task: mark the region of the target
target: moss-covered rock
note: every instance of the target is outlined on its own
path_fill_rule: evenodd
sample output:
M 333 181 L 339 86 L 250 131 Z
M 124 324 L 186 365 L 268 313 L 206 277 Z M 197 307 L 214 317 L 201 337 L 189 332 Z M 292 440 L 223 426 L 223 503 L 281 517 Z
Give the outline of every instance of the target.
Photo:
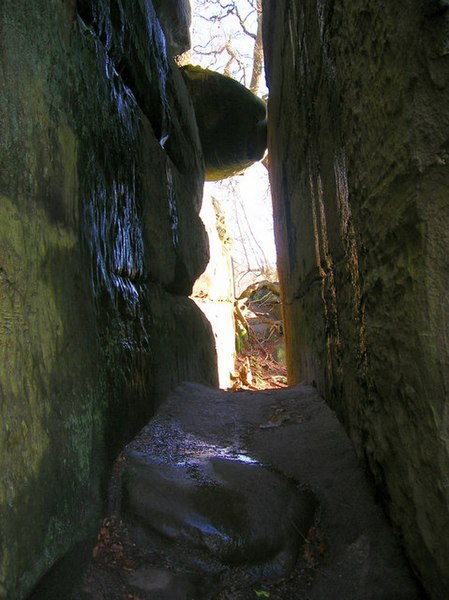
M 2 0 L 0 14 L 2 77 L 0 111 L 0 408 L 0 598 L 14 600 L 25 597 L 46 570 L 77 541 L 94 530 L 102 505 L 108 466 L 119 444 L 146 423 L 167 387 L 163 380 L 170 371 L 169 386 L 187 378 L 216 382 L 211 331 L 186 296 L 208 259 L 207 239 L 199 217 L 203 180 L 203 164 L 193 110 L 180 74 L 166 54 L 163 35 L 150 1 L 118 3 L 107 0 L 34 3 Z M 164 297 L 164 310 L 159 310 L 153 298 L 156 293 Z M 179 303 L 192 309 L 179 310 Z
M 264 102 L 249 90 L 233 79 L 207 69 L 191 65 L 180 68 L 193 101 L 205 164 L 205 180 L 219 180 L 242 172 L 252 164 L 263 157 L 266 149 L 266 107 Z

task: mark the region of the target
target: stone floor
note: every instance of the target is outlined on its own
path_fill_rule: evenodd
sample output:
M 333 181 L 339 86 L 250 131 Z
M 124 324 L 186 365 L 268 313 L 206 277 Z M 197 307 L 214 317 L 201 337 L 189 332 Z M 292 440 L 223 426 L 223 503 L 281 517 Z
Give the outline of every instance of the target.
M 335 416 L 312 387 L 297 387 L 257 392 L 225 392 L 194 384 L 184 384 L 171 395 L 158 414 L 125 449 L 117 463 L 116 482 L 112 487 L 111 510 L 100 531 L 90 560 L 79 579 L 63 597 L 90 600 L 247 600 L 267 597 L 271 600 L 412 600 L 425 597 L 409 570 L 398 539 L 394 535 L 355 456 L 352 446 Z M 38 600 L 62 597 L 55 582 L 34 598 Z

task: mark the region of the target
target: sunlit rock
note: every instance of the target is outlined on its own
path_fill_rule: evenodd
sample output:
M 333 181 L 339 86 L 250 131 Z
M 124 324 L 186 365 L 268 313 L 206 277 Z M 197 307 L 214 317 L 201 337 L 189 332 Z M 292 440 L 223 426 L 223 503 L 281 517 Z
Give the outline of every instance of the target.
M 261 99 L 235 80 L 210 70 L 195 66 L 187 65 L 181 68 L 184 79 L 193 101 L 205 164 L 205 180 L 219 180 L 240 173 L 256 161 L 262 159 L 266 150 L 267 134 L 266 105 Z
M 231 258 L 231 240 L 226 230 L 225 218 L 217 200 L 206 193 L 200 215 L 205 226 L 209 241 L 210 253 L 210 260 L 205 270 L 195 283 L 193 289 L 191 297 L 206 316 L 211 324 L 214 334 L 217 357 L 219 384 L 221 388 L 227 388 L 231 386 L 230 374 L 234 372 L 235 348 L 234 299 L 234 285 Z

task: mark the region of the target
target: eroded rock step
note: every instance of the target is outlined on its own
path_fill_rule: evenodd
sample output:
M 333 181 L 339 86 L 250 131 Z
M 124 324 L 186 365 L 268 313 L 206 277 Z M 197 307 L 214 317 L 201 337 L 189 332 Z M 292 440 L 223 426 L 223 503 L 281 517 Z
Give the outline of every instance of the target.
M 116 512 L 101 530 L 94 558 L 75 597 L 90 600 L 254 600 L 261 598 L 281 600 L 413 600 L 424 597 L 410 571 L 399 544 L 395 538 L 355 456 L 351 444 L 334 415 L 312 387 L 300 387 L 259 392 L 225 392 L 194 384 L 184 384 L 172 394 L 153 421 L 126 447 L 120 459 L 121 471 L 117 497 L 113 501 Z
M 121 514 L 134 544 L 151 550 L 152 564 L 144 564 L 128 576 L 128 581 L 142 598 L 161 599 L 226 598 L 241 599 L 263 597 L 275 598 L 359 599 L 372 598 L 411 599 L 421 597 L 398 545 L 372 495 L 347 438 L 333 414 L 312 388 L 298 388 L 280 391 L 228 393 L 193 384 L 184 384 L 173 393 L 156 417 L 124 451 Z
M 250 579 L 285 577 L 295 565 L 299 550 L 308 531 L 313 524 L 317 503 L 313 494 L 252 458 L 245 450 L 245 423 L 239 423 L 234 403 L 229 401 L 233 396 L 195 386 L 184 400 L 177 393 L 171 397 L 156 419 L 146 426 L 140 434 L 127 448 L 124 454 L 122 515 L 136 544 L 143 546 L 157 537 L 161 546 L 175 545 L 177 550 L 170 562 L 181 571 L 218 577 L 231 568 L 243 570 Z M 151 584 L 154 572 L 150 570 L 146 577 L 140 576 L 140 589 Z M 167 576 L 165 587 L 172 589 L 175 598 L 180 585 Z M 205 429 L 198 430 L 191 419 L 196 415 Z

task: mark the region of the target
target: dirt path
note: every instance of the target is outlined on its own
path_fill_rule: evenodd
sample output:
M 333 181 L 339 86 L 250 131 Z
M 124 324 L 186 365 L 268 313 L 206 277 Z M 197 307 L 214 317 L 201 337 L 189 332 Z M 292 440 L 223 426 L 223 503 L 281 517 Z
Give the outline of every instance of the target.
M 158 415 L 128 447 L 117 464 L 117 473 L 122 473 L 124 495 L 113 502 L 114 513 L 105 519 L 87 566 L 71 593 L 49 589 L 37 599 L 65 598 L 93 600 L 255 600 L 260 597 L 275 600 L 411 600 L 423 597 L 409 570 L 400 547 L 379 506 L 373 501 L 373 492 L 337 419 L 312 387 L 299 387 L 257 392 L 222 392 L 194 384 L 184 384 L 173 393 Z

